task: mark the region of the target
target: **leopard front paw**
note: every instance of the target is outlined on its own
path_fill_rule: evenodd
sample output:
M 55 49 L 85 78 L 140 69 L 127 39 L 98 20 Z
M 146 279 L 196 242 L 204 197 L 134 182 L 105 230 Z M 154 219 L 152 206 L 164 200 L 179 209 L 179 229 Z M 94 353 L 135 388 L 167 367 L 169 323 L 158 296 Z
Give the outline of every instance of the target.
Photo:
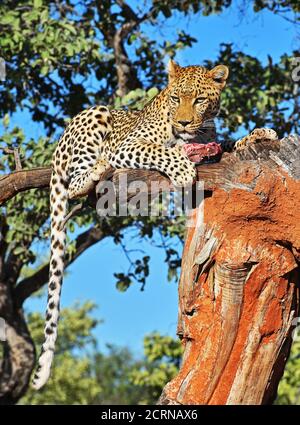
M 264 128 L 257 128 L 259 129 L 254 129 L 249 135 L 237 141 L 235 145 L 234 150 L 239 151 L 243 149 L 249 145 L 250 144 L 259 142 L 263 140 L 269 140 L 271 141 L 278 140 L 278 136 L 276 132 L 272 129 Z
M 187 167 L 181 167 L 169 176 L 171 180 L 173 185 L 176 187 L 185 187 L 193 185 L 196 179 L 196 174 L 197 176 L 196 170 L 193 164 L 191 163 L 192 164 Z
M 97 161 L 97 162 L 93 167 L 91 173 L 91 179 L 94 181 L 99 181 L 101 177 L 101 176 L 109 167 L 109 163 L 102 159 L 101 159 Z

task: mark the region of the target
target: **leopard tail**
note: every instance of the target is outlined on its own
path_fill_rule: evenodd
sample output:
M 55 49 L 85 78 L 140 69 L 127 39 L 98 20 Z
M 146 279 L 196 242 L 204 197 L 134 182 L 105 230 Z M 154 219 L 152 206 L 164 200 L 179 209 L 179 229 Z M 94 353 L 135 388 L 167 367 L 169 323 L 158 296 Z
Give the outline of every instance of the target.
M 64 268 L 64 260 L 66 244 L 66 230 L 62 228 L 62 224 L 67 212 L 68 201 L 66 185 L 62 177 L 61 177 L 53 171 L 50 184 L 50 199 L 51 211 L 50 215 L 51 221 L 51 254 L 49 270 L 48 295 L 47 307 L 44 331 L 44 342 L 42 346 L 37 368 L 34 376 L 32 385 L 34 389 L 38 390 L 46 383 L 50 375 L 51 366 L 53 359 L 57 334 L 57 329 L 59 317 L 61 288 Z

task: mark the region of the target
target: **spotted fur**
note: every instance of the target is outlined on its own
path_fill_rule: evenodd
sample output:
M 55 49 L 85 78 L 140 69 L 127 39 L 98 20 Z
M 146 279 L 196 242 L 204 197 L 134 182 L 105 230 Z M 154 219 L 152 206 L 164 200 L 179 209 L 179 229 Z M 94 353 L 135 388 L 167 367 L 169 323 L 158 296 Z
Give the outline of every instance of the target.
M 277 134 L 273 129 L 263 128 L 257 128 L 259 129 L 254 129 L 250 134 L 237 141 L 234 146 L 234 150 L 238 151 L 243 149 L 250 144 L 251 144 L 264 140 L 269 140 L 271 141 L 279 139 Z
M 169 83 L 142 111 L 132 112 L 121 110 L 109 110 L 104 106 L 95 106 L 77 115 L 70 123 L 59 141 L 53 157 L 53 170 L 50 187 L 51 215 L 51 254 L 48 293 L 48 300 L 44 333 L 45 339 L 32 385 L 37 389 L 41 388 L 48 380 L 54 353 L 59 315 L 60 294 L 64 267 L 64 257 L 66 235 L 62 223 L 67 211 L 67 200 L 83 196 L 92 189 L 101 174 L 110 166 L 117 168 L 152 169 L 166 174 L 176 186 L 184 186 L 193 182 L 195 175 L 194 163 L 188 160 L 180 146 L 192 139 L 196 139 L 203 143 L 215 141 L 216 135 L 213 120 L 219 110 L 221 92 L 225 85 L 228 74 L 227 66 L 220 65 L 211 70 L 198 66 L 181 67 L 171 60 L 169 67 Z

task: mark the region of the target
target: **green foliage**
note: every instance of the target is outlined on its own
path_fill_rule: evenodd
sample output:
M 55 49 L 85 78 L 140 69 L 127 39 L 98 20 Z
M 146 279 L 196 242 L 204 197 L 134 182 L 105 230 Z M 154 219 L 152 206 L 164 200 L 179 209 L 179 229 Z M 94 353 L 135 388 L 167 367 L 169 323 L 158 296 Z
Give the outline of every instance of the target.
M 167 336 L 162 336 L 157 333 L 146 336 L 144 342 L 144 358 L 137 360 L 127 348 L 121 348 L 111 345 L 107 345 L 107 354 L 99 353 L 93 331 L 100 322 L 94 319 L 93 312 L 95 305 L 89 301 L 62 310 L 56 352 L 51 377 L 45 387 L 37 392 L 30 388 L 26 394 L 21 400 L 20 404 L 154 404 L 161 393 L 162 387 L 177 373 L 181 355 L 180 343 Z M 28 322 L 31 333 L 38 350 L 43 340 L 43 316 L 38 313 L 29 313 Z
M 136 360 L 128 348 L 122 348 L 109 344 L 107 347 L 107 354 L 96 352 L 93 359 L 93 366 L 96 378 L 101 385 L 101 391 L 94 400 L 94 404 L 103 405 L 114 405 L 118 404 L 125 405 L 129 405 L 138 404 L 141 397 L 141 388 L 132 384 L 131 377 L 132 369 L 138 368 L 143 361 Z
M 300 341 L 298 340 L 293 343 L 290 356 L 285 369 L 284 374 L 280 382 L 278 389 L 278 396 L 275 403 L 282 405 L 300 405 Z
M 63 126 L 64 122 L 61 113 L 67 117 L 73 116 L 86 106 L 100 102 L 108 103 L 116 89 L 116 78 L 113 71 L 114 59 L 112 36 L 126 22 L 127 17 L 112 10 L 118 7 L 116 1 L 99 2 L 95 0 L 86 1 L 79 6 L 77 1 L 44 1 L 24 0 L 20 1 L 3 1 L 0 6 L 0 28 L 2 36 L 0 42 L 1 56 L 6 60 L 7 76 L 4 90 L 0 88 L 0 114 L 15 112 L 18 106 L 24 106 L 30 110 L 34 121 L 42 122 L 49 134 L 58 126 Z M 146 33 L 136 30 L 125 41 L 125 45 L 133 47 L 132 64 L 143 73 L 144 86 L 150 88 L 165 81 L 163 58 L 167 54 L 174 55 L 176 50 L 192 44 L 195 40 L 181 29 L 172 43 L 165 41 L 159 43 L 148 37 Z M 187 12 L 187 8 L 176 1 L 173 5 L 164 6 L 164 2 L 154 2 L 151 11 L 151 25 L 156 25 L 162 14 L 171 16 L 171 10 L 177 10 Z M 95 76 L 99 83 L 96 87 L 86 89 L 86 81 Z
M 178 373 L 182 352 L 182 348 L 180 342 L 168 336 L 162 336 L 158 333 L 154 333 L 144 337 L 144 347 L 145 361 L 142 366 L 132 371 L 131 378 L 133 384 L 140 387 L 145 393 L 139 401 L 139 404 L 154 404 L 158 399 L 164 386 L 168 382 Z
M 31 168 L 49 165 L 57 137 L 64 127 L 68 119 L 89 105 L 103 103 L 115 107 L 141 108 L 152 99 L 166 82 L 165 57 L 174 57 L 179 50 L 192 45 L 197 40 L 181 28 L 173 34 L 172 40 L 158 40 L 152 34 L 166 25 L 170 17 L 185 15 L 194 19 L 201 14 L 206 16 L 215 13 L 220 13 L 231 6 L 232 0 L 150 0 L 133 10 L 127 3 L 114 0 L 88 0 L 82 3 L 75 0 L 2 0 L 0 7 L 0 57 L 6 61 L 6 82 L 0 84 L 0 116 L 4 117 L 0 137 L 0 173 L 6 173 L 15 169 L 14 156 L 4 150 L 18 148 L 23 168 Z M 291 77 L 293 67 L 291 55 L 284 54 L 276 64 L 270 56 L 266 64 L 238 49 L 232 44 L 222 44 L 217 61 L 206 61 L 205 65 L 212 67 L 219 63 L 226 63 L 230 69 L 229 85 L 223 95 L 220 124 L 224 137 L 234 137 L 235 132 L 268 125 L 276 129 L 280 136 L 299 131 L 299 87 Z M 143 290 L 149 271 L 150 258 L 143 254 L 138 258 L 131 258 L 123 242 L 126 229 L 133 229 L 136 241 L 158 239 L 157 245 L 164 249 L 169 281 L 176 278 L 180 263 L 176 241 L 183 241 L 185 218 L 147 217 L 115 217 L 99 219 L 93 209 L 83 211 L 68 224 L 69 234 L 68 251 L 76 253 L 75 243 L 70 234 L 79 228 L 84 232 L 91 226 L 102 231 L 104 237 L 112 236 L 116 244 L 121 245 L 129 261 L 128 273 L 115 271 L 118 289 L 124 291 L 136 282 Z M 40 267 L 46 263 L 45 244 L 49 237 L 49 203 L 47 190 L 31 190 L 18 195 L 2 209 L 0 218 L 5 230 L 1 236 L 1 252 L 12 287 L 24 276 L 34 276 Z M 156 359 L 155 354 L 159 347 L 171 345 L 171 341 L 159 340 L 159 335 L 146 339 L 146 360 L 133 367 L 134 361 L 130 354 L 111 346 L 110 352 L 115 361 L 114 375 L 128 390 L 129 382 L 135 382 L 128 398 L 122 396 L 122 401 L 137 400 L 135 390 L 139 387 L 140 400 L 153 403 L 164 382 L 174 374 L 178 363 L 173 354 L 162 351 Z M 73 403 L 92 403 L 110 398 L 95 376 L 95 366 L 89 356 L 73 357 L 62 342 L 53 381 L 41 395 L 41 402 Z M 116 97 L 118 82 L 113 38 L 117 32 L 132 19 L 137 22 L 122 42 L 122 49 L 133 72 L 126 96 Z M 83 317 L 71 316 L 65 311 L 60 327 L 61 341 L 67 341 L 70 350 L 77 349 L 82 350 L 85 343 L 94 344 L 89 338 L 94 325 L 90 321 L 84 328 Z M 287 18 L 289 12 L 299 13 L 299 0 L 270 1 L 256 0 L 252 2 L 243 2 L 245 14 L 250 6 L 256 12 L 267 10 Z M 40 123 L 44 135 L 36 140 L 25 137 L 23 128 L 10 126 L 10 119 L 16 111 L 26 110 L 33 121 Z M 295 384 L 297 360 L 293 372 L 285 377 L 280 400 L 296 401 L 298 396 L 286 386 Z M 44 319 L 34 314 L 28 318 L 35 340 L 40 342 Z M 117 372 L 123 354 L 129 365 L 124 365 L 124 383 Z M 38 395 L 29 391 L 26 402 L 39 403 Z M 71 328 L 70 335 L 64 327 L 64 322 Z M 299 50 L 293 52 L 292 56 L 300 56 Z M 72 329 L 80 334 L 72 337 Z M 116 393 L 110 400 L 118 400 Z M 295 21 L 299 21 L 299 16 L 295 14 Z
M 133 271 L 129 271 L 126 275 L 123 273 L 115 273 L 114 276 L 118 279 L 116 285 L 117 289 L 122 292 L 127 290 L 134 280 L 141 284 L 141 290 L 143 290 L 146 282 L 146 278 L 148 277 L 149 273 L 149 264 L 150 256 L 144 256 L 141 260 L 137 259 L 132 265 L 133 267 Z
M 25 101 L 25 105 L 29 108 L 35 121 L 41 121 L 52 130 L 55 124 L 64 125 L 61 119 L 53 120 L 55 114 L 48 112 L 50 102 L 54 108 L 62 109 L 71 116 L 78 112 L 77 105 L 79 99 L 80 110 L 84 102 L 88 102 L 88 97 L 81 85 L 74 82 L 75 76 L 85 76 L 90 72 L 92 64 L 101 60 L 100 47 L 91 21 L 84 19 L 78 19 L 78 14 L 71 5 L 69 1 L 65 2 L 26 0 L 20 2 L 2 2 L 0 8 L 0 28 L 2 36 L 0 42 L 1 56 L 5 59 L 7 66 L 7 77 L 5 89 L 1 91 L 0 102 L 0 113 L 13 112 Z M 11 3 L 16 3 L 14 8 Z
M 5 239 L 9 247 L 10 253 L 26 264 L 32 264 L 36 259 L 36 255 L 34 251 L 31 247 L 32 242 L 36 239 L 42 242 L 49 237 L 47 222 L 49 217 L 49 209 L 48 192 L 40 190 L 32 190 L 25 193 L 19 194 L 10 202 L 8 202 L 2 212 L 6 217 L 6 223 L 9 229 L 5 235 Z M 40 167 L 50 162 L 54 145 L 50 143 L 50 138 L 43 138 L 26 140 L 25 136 L 21 128 L 16 127 L 8 129 L 9 121 L 7 114 L 3 121 L 5 132 L 1 137 L 0 142 L 0 150 L 18 148 L 21 163 L 24 168 Z M 14 156 L 10 153 L 4 153 L 0 158 L 0 170 L 7 172 L 15 170 Z
M 103 2 L 88 0 L 79 5 L 76 0 L 60 1 L 43 1 L 24 0 L 20 1 L 3 1 L 0 6 L 0 28 L 2 36 L 0 42 L 0 52 L 7 64 L 7 79 L 3 88 L 0 87 L 0 114 L 13 113 L 19 107 L 25 107 L 30 111 L 33 120 L 43 123 L 50 135 L 57 126 L 63 127 L 64 123 L 63 116 L 68 117 L 73 116 L 87 105 L 99 102 L 112 103 L 113 94 L 116 90 L 117 81 L 114 68 L 114 54 L 112 37 L 129 18 L 130 14 L 126 9 L 122 10 L 116 0 L 107 0 Z M 130 50 L 130 60 L 133 68 L 137 70 L 137 88 L 147 90 L 155 86 L 160 88 L 166 81 L 164 69 L 164 58 L 168 56 L 173 57 L 178 50 L 192 45 L 197 40 L 180 28 L 174 36 L 174 40 L 157 41 L 148 35 L 147 28 L 163 26 L 165 21 L 177 13 L 189 15 L 200 13 L 207 16 L 213 13 L 220 13 L 231 5 L 231 0 L 201 0 L 169 1 L 153 0 L 142 10 L 135 11 L 137 19 L 145 23 L 143 30 L 137 25 L 124 41 L 124 47 Z M 240 52 L 226 50 L 219 58 L 231 66 L 232 100 L 247 99 L 244 106 L 238 114 L 240 121 L 252 121 L 251 114 L 260 92 L 262 98 L 257 109 L 263 113 L 260 121 L 264 122 L 266 112 L 270 112 L 291 86 L 290 76 L 287 72 L 288 58 L 282 58 L 281 64 L 264 66 L 258 61 Z M 298 1 L 273 2 L 256 0 L 250 3 L 256 12 L 266 9 L 284 16 L 287 11 L 299 12 Z M 93 78 L 97 79 L 97 84 L 88 84 Z M 124 104 L 129 102 L 117 100 L 115 104 Z M 248 104 L 249 93 L 253 97 Z M 243 77 L 240 91 L 240 76 Z M 248 13 L 245 5 L 243 13 Z M 229 113 L 236 109 L 227 109 Z
M 123 97 L 117 97 L 115 98 L 114 107 L 117 109 L 124 107 L 127 107 L 132 109 L 136 109 L 140 110 L 141 109 L 158 94 L 159 90 L 154 87 L 148 90 L 146 90 L 138 89 L 130 91 L 128 94 Z
M 231 4 L 231 0 L 201 0 L 203 1 L 195 0 L 172 0 L 167 2 L 163 2 L 159 0 L 154 0 L 153 3 L 156 7 L 157 13 L 162 12 L 165 17 L 167 18 L 171 16 L 174 9 L 181 11 L 185 14 L 187 14 L 191 12 L 196 13 L 201 12 L 205 17 L 213 13 L 218 13 Z
M 3 1 L 0 6 L 0 29 L 3 36 L 0 41 L 0 51 L 7 64 L 7 80 L 0 87 L 0 111 L 4 116 L 4 130 L 0 137 L 0 149 L 18 147 L 23 168 L 39 167 L 50 163 L 56 139 L 57 130 L 61 131 L 67 120 L 87 105 L 99 102 L 108 103 L 115 107 L 141 108 L 154 97 L 166 80 L 164 60 L 167 55 L 172 57 L 180 49 L 192 45 L 196 40 L 180 28 L 173 39 L 160 42 L 150 37 L 147 30 L 151 27 L 160 27 L 165 20 L 177 13 L 186 15 L 219 13 L 231 5 L 231 1 L 178 1 L 164 2 L 157 0 L 148 3 L 144 11 L 138 9 L 134 12 L 145 25 L 135 27 L 123 43 L 123 47 L 128 50 L 132 68 L 137 70 L 137 87 L 121 98 L 114 95 L 117 87 L 114 52 L 111 37 L 128 19 L 128 9 L 123 10 L 115 0 L 100 2 L 89 0 L 79 7 L 76 1 L 43 1 L 24 0 L 20 1 Z M 275 65 L 270 57 L 266 66 L 255 58 L 238 51 L 229 44 L 223 44 L 217 62 L 226 63 L 230 69 L 229 85 L 223 96 L 220 124 L 225 137 L 229 138 L 242 127 L 249 131 L 255 126 L 271 125 L 281 135 L 299 130 L 299 111 L 294 84 L 290 77 L 292 60 L 286 55 Z M 20 194 L 8 203 L 4 211 L 9 230 L 5 236 L 9 253 L 23 262 L 24 266 L 41 264 L 39 257 L 49 237 L 49 210 L 48 191 L 33 190 Z M 134 218 L 113 218 L 100 221 L 92 209 L 83 211 L 67 225 L 71 234 L 78 228 L 85 230 L 94 223 L 99 227 L 110 227 L 116 243 L 121 244 L 124 227 L 134 227 L 139 238 L 152 238 L 154 227 L 158 230 L 165 240 L 161 245 L 165 250 L 167 263 L 169 267 L 168 280 L 176 278 L 180 262 L 176 248 L 168 243 L 173 236 L 184 238 L 184 218 L 162 220 L 158 217 Z M 33 120 L 42 122 L 49 136 L 26 140 L 22 128 L 11 128 L 9 124 L 10 115 L 19 108 L 26 108 Z M 128 273 L 116 273 L 118 289 L 125 290 L 135 281 L 143 287 L 149 270 L 145 255 L 137 259 L 131 259 Z M 0 155 L 0 171 L 6 172 L 15 168 L 13 154 Z M 268 8 L 276 13 L 284 12 L 283 7 L 276 7 L 267 2 L 256 1 L 252 4 L 257 10 Z M 69 236 L 68 253 L 75 252 L 75 244 Z M 297 11 L 296 3 L 290 2 L 290 9 Z M 207 60 L 206 65 L 212 67 L 216 64 Z
M 298 0 L 280 0 L 282 1 L 274 0 L 255 0 L 253 3 L 253 7 L 256 12 L 258 12 L 263 9 L 265 8 L 276 13 L 283 13 L 289 11 L 295 12 L 300 12 L 300 5 Z M 299 21 L 299 16 L 295 15 L 295 22 Z
M 230 70 L 230 74 L 228 86 L 223 95 L 220 115 L 221 119 L 221 125 L 224 130 L 227 137 L 242 127 L 249 131 L 256 127 L 268 126 L 275 129 L 281 137 L 290 133 L 299 131 L 299 122 L 298 97 L 297 95 L 298 89 L 292 79 L 291 74 L 293 67 L 292 56 L 285 55 L 282 56 L 279 63 L 274 64 L 270 55 L 268 58 L 268 62 L 265 66 L 256 58 L 242 52 L 234 51 L 232 44 L 222 44 L 220 53 L 217 62 L 222 63 L 226 63 Z M 299 56 L 299 51 L 294 51 L 293 56 Z M 207 65 L 212 66 L 215 64 L 208 60 Z
M 101 393 L 101 386 L 97 380 L 92 370 L 93 364 L 88 353 L 89 349 L 93 349 L 96 345 L 95 339 L 92 333 L 93 330 L 99 322 L 91 316 L 95 306 L 92 302 L 87 302 L 81 305 L 77 304 L 70 309 L 63 309 L 61 313 L 59 336 L 57 343 L 53 369 L 49 383 L 40 391 L 35 391 L 30 388 L 21 401 L 22 404 L 90 404 Z M 30 313 L 28 316 L 28 324 L 38 351 L 43 341 L 43 331 L 44 317 L 38 313 Z

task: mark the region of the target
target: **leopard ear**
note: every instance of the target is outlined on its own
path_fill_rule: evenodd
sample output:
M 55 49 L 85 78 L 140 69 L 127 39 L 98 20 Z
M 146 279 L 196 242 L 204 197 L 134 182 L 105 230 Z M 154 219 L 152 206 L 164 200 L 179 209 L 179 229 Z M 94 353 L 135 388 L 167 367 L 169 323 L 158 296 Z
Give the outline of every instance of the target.
M 212 69 L 208 74 L 210 78 L 211 78 L 223 88 L 225 85 L 229 74 L 229 70 L 227 66 L 223 65 L 218 65 Z
M 169 84 L 173 82 L 176 77 L 176 76 L 178 72 L 181 67 L 174 61 L 171 58 L 168 64 L 168 68 Z

